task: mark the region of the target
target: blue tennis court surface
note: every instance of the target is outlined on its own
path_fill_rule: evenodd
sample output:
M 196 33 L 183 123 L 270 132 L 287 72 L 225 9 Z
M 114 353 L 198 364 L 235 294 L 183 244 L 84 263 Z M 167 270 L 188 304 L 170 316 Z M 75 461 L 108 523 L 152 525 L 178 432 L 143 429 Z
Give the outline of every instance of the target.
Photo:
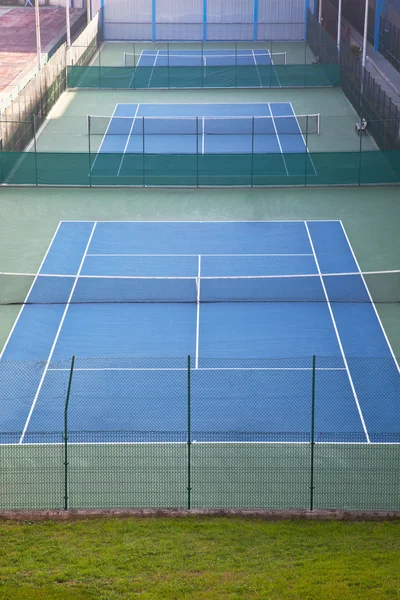
M 176 432 L 176 439 L 184 442 L 186 394 L 185 358 L 173 364 L 170 357 L 192 357 L 193 439 L 206 441 L 242 440 L 255 441 L 303 440 L 301 432 L 309 431 L 311 356 L 318 355 L 316 378 L 316 429 L 322 441 L 357 440 L 361 442 L 379 441 L 379 434 L 396 434 L 399 420 L 400 373 L 340 221 L 287 221 L 283 222 L 61 222 L 4 349 L 0 363 L 0 432 L 15 432 L 15 444 L 34 440 L 34 432 L 48 432 L 49 443 L 55 430 L 60 432 L 71 356 L 77 356 L 73 385 L 70 430 L 114 432 L 137 431 L 137 442 L 148 438 L 149 432 L 156 432 L 160 442 L 164 432 Z M 38 361 L 34 370 L 21 376 L 20 361 Z
M 298 175 L 298 160 L 291 166 L 285 154 L 306 154 L 307 168 L 310 175 L 316 174 L 312 159 L 308 152 L 306 141 L 301 125 L 290 102 L 276 102 L 278 103 L 210 104 L 117 104 L 113 114 L 109 121 L 92 166 L 92 173 L 100 175 L 105 171 L 110 175 L 126 176 L 130 174 L 131 164 L 129 156 L 135 154 L 280 154 L 282 158 L 282 173 L 288 175 Z M 108 154 L 122 154 L 118 164 L 108 158 Z M 91 117 L 94 129 L 98 118 L 104 125 L 104 117 Z M 317 121 L 313 124 L 315 133 L 319 126 L 318 115 L 313 115 Z M 301 167 L 304 172 L 304 159 L 301 159 Z M 274 161 L 274 173 L 278 167 Z M 98 155 L 104 155 L 100 161 Z M 268 169 L 267 158 L 265 164 Z
M 139 67 L 160 67 L 175 66 L 182 67 L 186 66 L 190 67 L 203 66 L 265 66 L 274 64 L 274 55 L 271 54 L 268 49 L 241 49 L 237 51 L 234 49 L 210 49 L 208 50 L 143 50 L 140 55 L 136 65 Z M 282 64 L 286 64 L 286 52 L 275 54 L 275 58 Z

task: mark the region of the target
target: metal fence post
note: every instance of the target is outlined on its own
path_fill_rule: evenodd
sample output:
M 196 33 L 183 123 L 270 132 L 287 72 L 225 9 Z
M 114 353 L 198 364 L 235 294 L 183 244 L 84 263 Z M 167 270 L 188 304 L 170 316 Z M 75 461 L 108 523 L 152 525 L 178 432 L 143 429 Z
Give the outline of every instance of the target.
M 252 142 L 251 163 L 251 168 L 250 166 L 251 172 L 250 174 L 251 178 L 251 187 L 255 186 L 254 185 L 254 157 L 255 137 L 255 118 L 253 115 L 252 120 Z
M 34 152 L 35 174 L 35 185 L 38 186 L 38 164 L 37 143 L 37 132 L 36 119 L 36 115 L 34 114 L 32 115 L 33 133 Z
M 188 386 L 187 395 L 188 402 L 187 421 L 187 457 L 188 461 L 187 466 L 187 506 L 190 511 L 191 507 L 191 363 L 190 365 L 191 359 L 190 354 L 188 357 L 187 382 Z
M 68 385 L 67 394 L 65 403 L 64 414 L 64 510 L 68 510 L 68 498 L 69 500 L 68 491 L 68 409 L 71 390 L 73 373 L 75 360 L 75 355 L 72 357 Z
M 142 142 L 143 146 L 142 151 L 142 159 L 143 163 L 142 168 L 143 168 L 142 172 L 143 176 L 143 186 L 141 187 L 146 187 L 146 168 L 145 159 L 146 155 L 145 150 L 145 118 L 143 115 L 142 120 Z
M 316 358 L 313 354 L 312 361 L 312 392 L 311 415 L 311 450 L 310 473 L 310 510 L 312 511 L 314 508 L 314 460 L 315 438 L 315 382 L 316 362 Z
M 88 122 L 87 126 L 88 130 L 88 151 L 89 177 L 89 187 L 92 187 L 92 175 L 91 154 L 91 117 L 92 116 L 88 115 Z
M 4 181 L 3 166 L 3 145 L 1 137 L 0 140 L 0 183 L 1 185 Z
M 359 168 L 358 179 L 358 183 L 359 187 L 361 185 L 362 173 L 362 136 L 363 134 L 361 130 L 359 133 L 360 140 L 359 149 Z M 363 116 L 361 113 L 360 118 L 360 125 L 362 122 Z

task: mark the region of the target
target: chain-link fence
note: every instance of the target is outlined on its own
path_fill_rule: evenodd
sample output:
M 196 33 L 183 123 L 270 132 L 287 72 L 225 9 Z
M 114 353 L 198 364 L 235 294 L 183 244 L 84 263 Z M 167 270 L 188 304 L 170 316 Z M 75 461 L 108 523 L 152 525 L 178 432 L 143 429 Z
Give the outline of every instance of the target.
M 0 154 L 0 174 L 3 183 L 9 185 L 107 187 L 122 187 L 126 186 L 147 187 L 169 186 L 178 187 L 221 187 L 356 185 L 381 184 L 396 184 L 400 182 L 400 150 L 382 151 L 361 151 L 262 153 L 226 153 L 190 154 L 177 152 L 161 154 L 139 153 L 108 153 L 48 152 L 10 153 L 4 152 Z
M 400 510 L 400 434 L 399 427 L 400 371 L 394 359 L 333 358 L 321 357 L 274 359 L 196 359 L 188 358 L 79 359 L 54 363 L 36 363 L 0 362 L 1 429 L 0 440 L 0 509 L 157 508 L 279 508 L 377 510 Z
M 27 77 L 22 85 L 14 89 L 13 93 L 3 99 L 0 105 L 0 151 L 17 152 L 27 149 L 33 149 L 37 135 L 46 118 L 55 104 L 67 87 L 67 65 L 84 65 L 89 63 L 97 51 L 101 41 L 100 21 L 98 12 L 92 20 L 69 49 L 65 43 L 56 50 L 39 71 L 35 68 Z
M 320 25 L 313 14 L 309 12 L 309 17 L 307 29 L 307 40 L 313 52 L 320 57 L 322 63 L 331 63 L 340 65 L 340 86 L 360 117 L 365 118 L 370 125 L 370 131 L 380 149 L 387 150 L 400 148 L 400 109 L 384 91 L 369 72 L 362 66 L 360 49 L 357 45 L 352 46 L 342 39 L 339 52 L 333 36 L 337 33 L 332 27 L 337 21 L 331 21 L 326 30 Z M 327 1 L 326 6 L 331 4 Z
M 381 15 L 379 27 L 379 51 L 392 65 L 396 69 L 400 72 L 400 29 L 385 16 Z

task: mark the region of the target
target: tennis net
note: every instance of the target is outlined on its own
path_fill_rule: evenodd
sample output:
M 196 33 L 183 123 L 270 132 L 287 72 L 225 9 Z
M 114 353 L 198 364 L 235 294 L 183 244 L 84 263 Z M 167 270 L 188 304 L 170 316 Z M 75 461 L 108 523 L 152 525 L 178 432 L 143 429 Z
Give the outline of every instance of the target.
M 376 272 L 272 276 L 181 277 L 93 276 L 88 275 L 78 276 L 73 275 L 0 273 L 0 305 L 43 304 L 160 303 L 215 303 L 238 302 L 306 302 L 355 303 L 400 303 L 400 271 L 382 271 Z
M 168 116 L 134 116 L 130 117 L 120 116 L 109 116 L 88 115 L 87 127 L 89 136 L 115 136 L 158 135 L 277 135 L 312 135 L 321 133 L 321 117 L 319 113 L 305 115 L 265 116 L 204 116 L 190 117 Z
M 215 54 L 184 54 L 162 51 L 151 53 L 141 54 L 124 52 L 123 59 L 123 63 L 124 67 L 163 67 L 167 66 L 174 67 L 201 67 L 250 66 L 287 65 L 287 52 L 269 53 L 239 53 Z

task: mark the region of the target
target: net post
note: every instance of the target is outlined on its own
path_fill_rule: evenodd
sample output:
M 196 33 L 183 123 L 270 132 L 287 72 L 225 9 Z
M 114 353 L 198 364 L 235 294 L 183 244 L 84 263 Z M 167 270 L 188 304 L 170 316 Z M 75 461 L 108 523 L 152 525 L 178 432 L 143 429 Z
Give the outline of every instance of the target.
M 317 356 L 313 355 L 312 360 L 312 386 L 311 409 L 311 434 L 310 453 L 311 451 L 310 460 L 310 511 L 314 511 L 314 461 L 315 439 L 315 386 L 316 364 L 316 357 Z
M 188 354 L 187 369 L 187 403 L 188 401 L 187 408 L 187 457 L 188 461 L 187 466 L 187 507 L 189 511 L 191 508 L 191 358 Z
M 87 127 L 88 133 L 88 155 L 89 175 L 89 187 L 92 187 L 92 176 L 91 155 L 91 116 L 87 115 L 88 119 L 88 123 Z
M 68 499 L 69 501 L 68 492 L 68 427 L 68 412 L 69 402 L 71 391 L 75 359 L 75 355 L 73 355 L 71 361 L 68 385 L 66 398 L 65 402 L 64 413 L 64 436 L 63 434 L 64 442 L 64 510 L 68 510 Z

